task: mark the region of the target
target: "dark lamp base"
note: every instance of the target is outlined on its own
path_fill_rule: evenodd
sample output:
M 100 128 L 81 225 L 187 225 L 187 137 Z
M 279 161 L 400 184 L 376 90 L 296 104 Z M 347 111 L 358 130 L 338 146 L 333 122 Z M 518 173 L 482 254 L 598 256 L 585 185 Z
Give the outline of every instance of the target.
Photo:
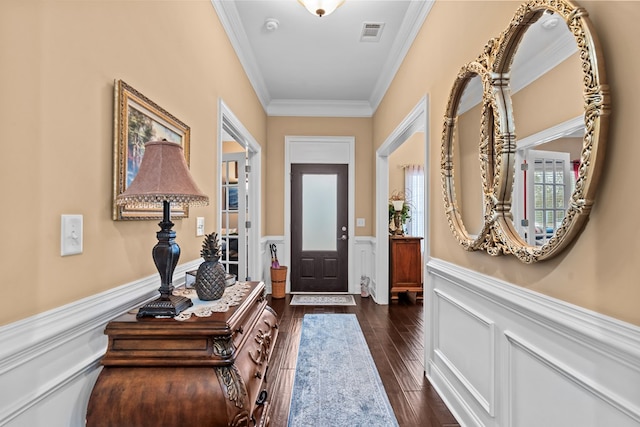
M 145 317 L 174 317 L 186 309 L 194 305 L 190 299 L 183 296 L 178 296 L 172 295 L 167 298 L 161 297 L 148 303 L 140 308 L 137 315 L 138 318 Z

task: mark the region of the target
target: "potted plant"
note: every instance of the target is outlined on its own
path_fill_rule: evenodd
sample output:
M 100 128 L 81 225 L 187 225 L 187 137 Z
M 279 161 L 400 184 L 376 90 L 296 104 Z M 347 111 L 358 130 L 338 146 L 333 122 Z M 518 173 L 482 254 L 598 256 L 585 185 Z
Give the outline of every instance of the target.
M 388 210 L 389 212 L 389 228 L 390 234 L 404 236 L 404 227 L 406 223 L 410 218 L 410 206 L 406 192 L 395 190 L 392 194 L 389 200 Z

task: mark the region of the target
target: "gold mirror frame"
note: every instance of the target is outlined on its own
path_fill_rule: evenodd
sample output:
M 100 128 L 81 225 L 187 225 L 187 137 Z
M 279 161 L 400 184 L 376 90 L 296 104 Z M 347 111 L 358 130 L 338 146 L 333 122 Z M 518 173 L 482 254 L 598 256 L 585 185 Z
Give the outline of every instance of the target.
M 512 254 L 525 264 L 549 259 L 558 254 L 577 237 L 584 226 L 593 205 L 603 162 L 610 109 L 610 96 L 606 81 L 601 49 L 585 9 L 568 0 L 531 0 L 520 6 L 506 30 L 497 38 L 490 40 L 476 62 L 486 64 L 486 69 L 491 71 L 483 74 L 483 105 L 491 108 L 484 108 L 479 143 L 482 163 L 485 212 L 482 232 L 472 240 L 464 228 L 456 201 L 454 187 L 453 142 L 457 108 L 464 85 L 464 72 L 459 73 L 450 95 L 444 122 L 441 161 L 441 172 L 445 210 L 451 230 L 465 250 L 486 250 L 490 255 Z M 531 246 L 521 238 L 514 226 L 511 211 L 511 202 L 515 168 L 516 134 L 510 95 L 509 74 L 514 55 L 525 32 L 545 11 L 552 12 L 563 19 L 576 40 L 583 75 L 584 117 L 585 130 L 577 179 L 564 219 L 550 240 L 541 246 Z M 478 68 L 467 64 L 462 70 Z
M 464 65 L 458 73 L 448 102 L 443 131 L 441 158 L 441 177 L 444 194 L 445 210 L 450 228 L 459 243 L 468 251 L 485 250 L 490 246 L 487 241 L 494 218 L 494 198 L 486 196 L 492 193 L 490 186 L 493 174 L 492 155 L 491 126 L 495 119 L 486 111 L 490 110 L 497 114 L 498 108 L 492 108 L 485 101 L 491 102 L 492 98 L 486 94 L 491 88 L 491 81 L 485 58 L 481 56 L 477 60 Z M 455 190 L 455 175 L 454 152 L 455 133 L 458 122 L 458 108 L 463 94 L 469 82 L 476 76 L 480 77 L 482 89 L 481 133 L 479 139 L 479 160 L 481 164 L 481 173 L 484 209 L 483 214 L 484 219 L 482 228 L 475 237 L 469 234 L 463 222 L 461 212 Z

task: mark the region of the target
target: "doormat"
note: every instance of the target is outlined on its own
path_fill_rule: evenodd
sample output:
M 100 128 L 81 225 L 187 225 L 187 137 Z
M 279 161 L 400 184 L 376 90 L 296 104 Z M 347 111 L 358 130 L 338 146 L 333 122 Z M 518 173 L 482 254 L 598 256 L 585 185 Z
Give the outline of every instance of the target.
M 344 294 L 315 294 L 311 295 L 307 294 L 297 294 L 292 297 L 289 305 L 296 305 L 339 306 L 352 306 L 356 305 L 353 295 Z
M 355 314 L 307 314 L 303 317 L 288 423 L 288 427 L 326 426 L 337 427 L 397 427 L 398 424 L 380 377 Z

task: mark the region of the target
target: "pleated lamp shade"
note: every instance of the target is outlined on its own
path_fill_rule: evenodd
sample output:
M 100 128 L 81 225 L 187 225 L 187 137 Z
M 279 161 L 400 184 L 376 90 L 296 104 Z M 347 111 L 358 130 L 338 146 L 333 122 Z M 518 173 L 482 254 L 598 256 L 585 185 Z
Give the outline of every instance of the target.
M 125 192 L 117 196 L 116 204 L 132 207 L 161 207 L 164 201 L 182 205 L 202 206 L 207 205 L 209 201 L 208 197 L 200 191 L 191 175 L 181 145 L 164 140 L 162 141 L 152 141 L 145 144 L 145 149 L 138 173 Z

